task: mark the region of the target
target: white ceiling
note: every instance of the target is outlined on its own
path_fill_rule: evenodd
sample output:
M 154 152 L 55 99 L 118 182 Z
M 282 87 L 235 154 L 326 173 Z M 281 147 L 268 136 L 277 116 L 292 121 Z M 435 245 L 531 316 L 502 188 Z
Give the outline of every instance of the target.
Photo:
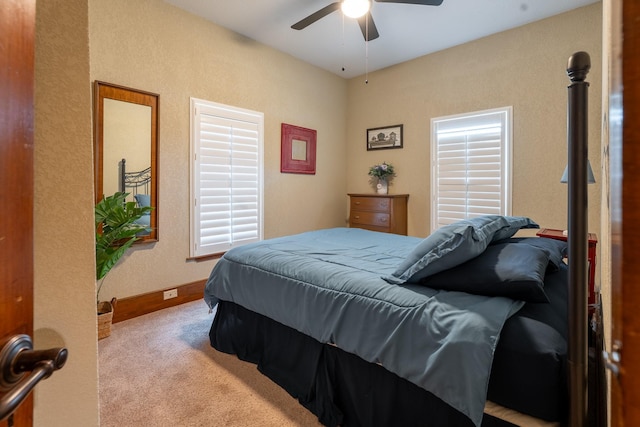
M 340 10 L 334 12 L 302 30 L 292 30 L 290 26 L 325 6 L 331 4 L 334 0 L 165 0 L 166 2 L 203 17 L 219 25 L 346 78 L 354 77 L 460 44 L 542 19 L 596 2 L 601 0 L 444 0 L 441 6 L 428 6 L 408 4 L 373 2 L 371 12 L 380 36 L 366 44 L 357 21 L 343 16 Z

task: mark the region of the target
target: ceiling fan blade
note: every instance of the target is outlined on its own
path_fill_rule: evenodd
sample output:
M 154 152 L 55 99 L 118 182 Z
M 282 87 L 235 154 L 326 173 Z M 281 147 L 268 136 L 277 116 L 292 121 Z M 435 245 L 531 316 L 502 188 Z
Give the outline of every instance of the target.
M 443 0 L 375 0 L 376 2 L 397 3 L 412 4 L 421 5 L 434 6 L 438 6 L 442 4 Z
M 292 29 L 301 30 L 305 28 L 315 22 L 340 8 L 341 2 L 334 2 L 301 20 L 291 26 Z
M 378 38 L 379 34 L 376 26 L 370 12 L 360 18 L 358 18 L 358 22 L 360 26 L 363 35 L 366 41 L 370 41 Z

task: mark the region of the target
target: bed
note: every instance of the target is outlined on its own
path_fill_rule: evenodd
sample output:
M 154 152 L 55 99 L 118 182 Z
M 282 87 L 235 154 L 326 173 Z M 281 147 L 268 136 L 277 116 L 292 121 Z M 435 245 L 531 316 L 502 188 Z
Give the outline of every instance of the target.
M 139 207 L 147 207 L 151 206 L 150 201 L 151 166 L 139 171 L 127 171 L 127 166 L 126 159 L 124 158 L 119 162 L 120 184 L 120 192 L 131 194 Z M 141 218 L 135 221 L 138 224 L 146 226 L 148 228 L 137 235 L 144 236 L 149 234 L 151 230 L 151 221 L 150 212 L 146 212 Z
M 538 226 L 526 217 L 480 217 L 445 226 L 424 239 L 353 229 L 320 230 L 256 243 L 228 251 L 216 264 L 205 286 L 205 300 L 216 312 L 209 335 L 212 347 L 256 364 L 258 369 L 294 396 L 326 426 L 548 426 L 552 425 L 607 426 L 601 302 L 589 308 L 587 302 L 587 74 L 591 65 L 587 52 L 577 52 L 569 58 L 567 73 L 572 83 L 568 86 L 568 243 L 535 237 L 513 237 L 520 229 Z
M 257 364 L 259 369 L 317 415 L 320 422 L 328 426 L 379 426 L 400 425 L 495 426 L 522 425 L 560 425 L 567 420 L 567 267 L 563 261 L 567 243 L 551 239 L 511 237 L 520 229 L 538 226 L 527 217 L 484 216 L 443 227 L 425 239 L 347 228 L 320 230 L 264 241 L 231 250 L 220 259 L 206 284 L 205 301 L 217 311 L 210 333 L 212 347 Z

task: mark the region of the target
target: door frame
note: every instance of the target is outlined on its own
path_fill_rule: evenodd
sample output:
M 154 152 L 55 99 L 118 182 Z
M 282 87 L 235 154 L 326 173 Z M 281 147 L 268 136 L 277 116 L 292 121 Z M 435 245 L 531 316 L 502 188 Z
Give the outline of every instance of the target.
M 611 240 L 611 273 L 612 347 L 609 352 L 617 350 L 621 357 L 618 376 L 611 375 L 611 426 L 640 426 L 640 333 L 640 316 L 637 311 L 640 306 L 640 264 L 637 258 L 640 251 L 637 247 L 640 237 L 640 129 L 636 122 L 640 115 L 640 25 L 640 4 L 634 0 L 613 1 L 605 3 L 612 15 L 612 36 L 610 64 L 612 86 L 609 94 L 612 102 L 609 117 L 615 117 L 611 121 L 612 130 L 609 141 L 610 166 Z M 615 114 L 622 114 L 621 129 L 616 129 Z

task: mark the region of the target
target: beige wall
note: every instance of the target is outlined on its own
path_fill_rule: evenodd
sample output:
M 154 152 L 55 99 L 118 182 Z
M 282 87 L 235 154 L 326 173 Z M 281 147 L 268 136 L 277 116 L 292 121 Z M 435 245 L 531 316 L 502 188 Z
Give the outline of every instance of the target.
M 343 79 L 196 17 L 159 0 L 113 0 L 108 2 L 91 0 L 90 5 L 90 34 L 91 80 L 99 80 L 153 92 L 159 94 L 159 242 L 133 251 L 107 276 L 100 299 L 122 298 L 206 278 L 215 262 L 186 262 L 189 253 L 189 98 L 194 97 L 263 112 L 265 116 L 265 206 L 264 236 L 268 238 L 314 229 L 344 225 L 344 199 L 347 166 L 345 144 L 347 82 Z M 280 127 L 283 122 L 317 130 L 317 156 L 316 175 L 280 174 Z
M 426 236 L 430 231 L 430 118 L 513 105 L 513 215 L 530 216 L 543 227 L 566 229 L 567 212 L 567 186 L 558 182 L 567 163 L 566 112 L 568 79 L 565 72 L 568 57 L 580 49 L 590 53 L 593 65 L 589 74 L 590 90 L 589 157 L 595 172 L 600 167 L 601 66 L 602 15 L 600 3 L 433 54 L 370 74 L 368 85 L 361 76 L 349 81 L 348 110 L 348 157 L 347 188 L 349 192 L 371 192 L 367 174 L 369 166 L 384 161 L 394 163 L 398 176 L 389 190 L 394 193 L 409 193 L 409 235 Z M 404 124 L 404 149 L 366 151 L 365 129 L 394 124 Z M 590 206 L 589 230 L 599 233 L 599 200 L 600 184 L 589 186 Z
M 38 0 L 36 15 L 35 157 L 34 220 L 34 348 L 66 347 L 70 353 L 65 367 L 35 388 L 34 426 L 98 426 L 97 355 L 93 213 L 91 102 L 89 71 L 88 9 L 86 0 Z

